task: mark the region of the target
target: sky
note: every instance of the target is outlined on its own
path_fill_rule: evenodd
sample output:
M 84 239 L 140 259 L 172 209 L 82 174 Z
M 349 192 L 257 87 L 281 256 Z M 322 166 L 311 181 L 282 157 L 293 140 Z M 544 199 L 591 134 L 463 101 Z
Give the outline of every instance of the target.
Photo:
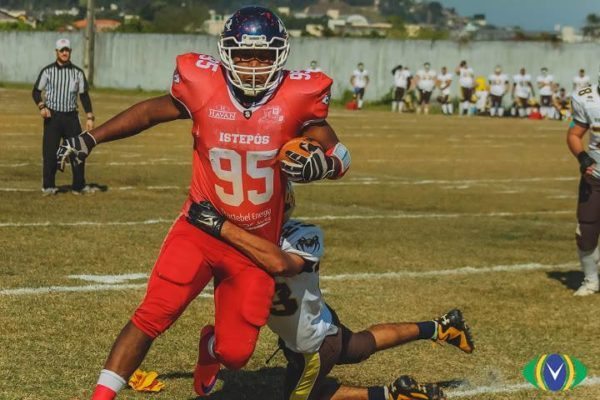
M 580 29 L 585 23 L 585 17 L 591 13 L 600 14 L 600 0 L 436 0 L 446 7 L 454 7 L 460 15 L 470 16 L 481 13 L 485 14 L 488 22 L 498 26 L 519 26 L 526 30 L 540 30 L 553 31 L 556 24 L 573 26 Z

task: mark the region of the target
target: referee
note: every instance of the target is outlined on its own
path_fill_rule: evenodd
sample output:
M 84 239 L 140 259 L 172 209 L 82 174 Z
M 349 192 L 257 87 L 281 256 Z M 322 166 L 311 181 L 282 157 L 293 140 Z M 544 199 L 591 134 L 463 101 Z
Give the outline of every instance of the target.
M 86 131 L 94 128 L 94 117 L 90 98 L 88 92 L 88 84 L 84 72 L 78 67 L 71 63 L 71 45 L 68 39 L 63 38 L 56 41 L 56 61 L 42 69 L 33 87 L 32 96 L 35 103 L 38 107 L 44 122 L 43 149 L 43 183 L 42 192 L 44 196 L 53 195 L 58 192 L 55 182 L 55 177 L 57 169 L 56 160 L 56 153 L 62 139 L 76 136 L 82 132 L 77 107 L 77 97 L 78 93 L 87 116 L 86 125 Z M 73 176 L 72 193 L 77 194 L 90 193 L 95 191 L 85 183 L 85 176 L 84 163 L 79 164 L 71 163 Z M 42 91 L 45 91 L 45 101 L 42 96 Z

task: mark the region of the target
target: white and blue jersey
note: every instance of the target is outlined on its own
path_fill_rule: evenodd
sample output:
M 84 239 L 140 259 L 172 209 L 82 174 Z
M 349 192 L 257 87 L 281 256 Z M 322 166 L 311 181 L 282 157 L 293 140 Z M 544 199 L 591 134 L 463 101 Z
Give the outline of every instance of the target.
M 314 353 L 319 349 L 326 336 L 336 334 L 338 329 L 333 322 L 332 314 L 322 297 L 319 285 L 319 264 L 324 252 L 323 233 L 319 227 L 296 220 L 289 220 L 283 226 L 281 238 L 281 249 L 286 252 L 296 254 L 303 258 L 306 262 L 303 272 L 291 277 L 275 277 L 276 290 L 268 323 L 269 328 L 283 340 L 287 348 L 298 353 Z

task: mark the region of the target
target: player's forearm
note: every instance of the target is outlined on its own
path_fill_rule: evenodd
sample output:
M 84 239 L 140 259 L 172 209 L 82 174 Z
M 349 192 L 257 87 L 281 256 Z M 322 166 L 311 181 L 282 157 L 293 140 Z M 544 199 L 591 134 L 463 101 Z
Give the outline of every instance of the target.
M 97 143 L 105 142 L 129 137 L 137 134 L 159 123 L 171 121 L 184 117 L 179 109 L 174 105 L 171 97 L 168 95 L 147 100 L 139 103 L 122 112 L 90 132 L 95 139 Z
M 221 230 L 221 238 L 251 259 L 257 266 L 273 276 L 284 275 L 288 276 L 296 274 L 298 272 L 293 258 L 287 253 L 271 242 L 267 240 L 248 232 L 229 221 L 225 221 Z

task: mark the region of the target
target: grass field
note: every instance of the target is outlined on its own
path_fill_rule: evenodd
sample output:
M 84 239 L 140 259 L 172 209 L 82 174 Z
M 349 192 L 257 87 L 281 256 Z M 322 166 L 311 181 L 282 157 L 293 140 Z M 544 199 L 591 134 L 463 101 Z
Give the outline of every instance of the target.
M 407 372 L 424 381 L 465 380 L 463 387 L 448 390 L 451 396 L 472 399 L 600 399 L 600 348 L 598 344 L 600 295 L 577 299 L 571 295 L 581 280 L 574 243 L 577 167 L 565 145 L 566 123 L 434 116 L 397 115 L 382 111 L 351 112 L 333 109 L 329 120 L 353 154 L 352 170 L 342 181 L 297 186 L 297 216 L 321 224 L 326 234 L 326 256 L 321 269 L 327 299 L 347 325 L 355 330 L 382 321 L 411 321 L 432 318 L 457 305 L 471 324 L 477 347 L 472 355 L 422 341 L 374 355 L 362 365 L 337 367 L 332 375 L 344 383 L 363 386 L 387 383 Z M 67 192 L 50 198 L 41 197 L 41 120 L 27 90 L 0 88 L 0 399 L 87 399 L 114 339 L 144 295 L 144 283 L 167 231 L 185 199 L 190 175 L 191 147 L 190 122 L 177 122 L 160 126 L 134 138 L 98 146 L 87 163 L 87 181 L 109 186 L 106 192 L 76 197 Z M 153 395 L 124 390 L 121 399 L 193 399 L 191 374 L 196 356 L 198 330 L 213 319 L 213 300 L 208 296 L 199 298 L 167 333 L 157 340 L 141 368 L 158 371 L 167 388 Z M 279 397 L 284 361 L 280 352 L 267 366 L 265 361 L 275 348 L 275 336 L 265 328 L 254 356 L 245 370 L 237 373 L 224 371 L 212 399 L 275 399 Z M 588 368 L 589 382 L 566 394 L 545 394 L 525 385 L 520 370 L 539 353 L 565 353 L 580 359 Z M 141 94 L 113 94 L 92 92 L 98 123 L 145 97 Z M 72 275 L 110 275 L 137 274 L 115 286 L 83 280 Z M 23 289 L 56 287 L 52 293 Z M 57 183 L 70 184 L 70 170 Z

